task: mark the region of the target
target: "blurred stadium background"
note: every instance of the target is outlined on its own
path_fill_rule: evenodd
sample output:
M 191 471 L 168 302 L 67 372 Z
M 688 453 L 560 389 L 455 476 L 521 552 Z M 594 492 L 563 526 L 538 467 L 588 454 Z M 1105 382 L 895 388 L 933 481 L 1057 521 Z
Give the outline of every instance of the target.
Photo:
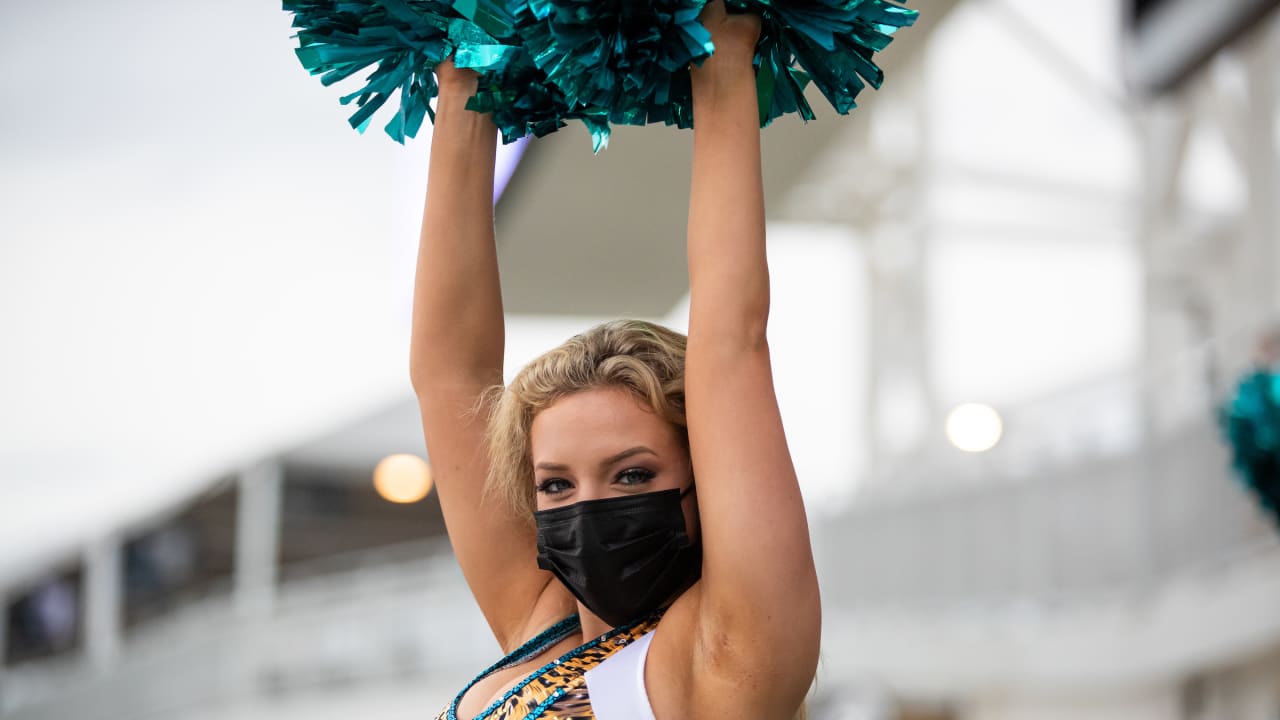
M 1280 716 L 1280 531 L 1231 470 L 1216 414 L 1280 311 L 1280 17 L 1273 0 L 1077 0 L 920 0 L 921 25 L 902 33 L 883 57 L 889 81 L 849 118 L 780 121 L 764 135 L 775 299 L 771 329 L 780 398 L 813 522 L 825 600 L 823 661 L 810 704 L 813 720 L 1277 720 Z M 497 652 L 449 554 L 406 371 L 409 299 L 428 144 L 351 133 L 334 93 L 305 75 L 292 55 L 288 17 L 269 2 L 64 1 L 0 4 L 0 408 L 0 719 L 428 719 Z M 683 247 L 690 135 L 658 128 L 622 129 L 598 158 L 578 128 L 503 153 L 510 182 L 497 208 L 512 367 L 600 319 L 625 314 L 683 325 L 685 278 Z

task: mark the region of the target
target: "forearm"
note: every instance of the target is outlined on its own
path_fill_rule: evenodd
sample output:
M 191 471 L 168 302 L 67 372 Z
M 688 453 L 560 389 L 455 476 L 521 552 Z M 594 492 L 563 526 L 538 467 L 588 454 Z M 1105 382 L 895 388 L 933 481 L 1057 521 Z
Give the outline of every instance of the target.
M 468 87 L 442 88 L 433 132 L 428 184 L 416 272 L 411 355 L 411 374 L 416 388 L 444 374 L 500 382 L 504 339 L 502 307 L 494 234 L 493 199 L 496 130 L 488 116 L 465 110 Z
M 768 274 L 765 251 L 765 221 L 756 86 L 749 56 L 715 56 L 702 67 L 693 69 L 693 96 L 695 125 L 692 182 L 688 234 L 688 261 L 691 291 L 690 329 L 713 328 L 720 332 L 747 334 L 749 339 L 762 339 L 769 303 Z

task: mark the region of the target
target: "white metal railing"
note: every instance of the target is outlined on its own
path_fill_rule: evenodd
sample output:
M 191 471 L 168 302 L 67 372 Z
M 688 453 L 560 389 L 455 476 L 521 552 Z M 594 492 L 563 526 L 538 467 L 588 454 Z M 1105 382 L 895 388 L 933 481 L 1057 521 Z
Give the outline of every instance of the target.
M 498 649 L 472 601 L 454 561 L 438 542 L 430 540 L 313 563 L 306 577 L 281 584 L 271 612 L 255 619 L 237 613 L 230 593 L 213 594 L 135 629 L 128 637 L 113 665 L 101 669 L 80 658 L 37 663 L 8 669 L 0 697 L 0 716 L 8 720 L 31 720 L 111 717 L 120 720 L 156 720 L 182 717 L 197 709 L 264 696 L 284 698 L 338 682 L 367 682 L 382 679 L 455 688 L 469 679 L 468 673 L 491 661 Z
M 999 444 L 988 452 L 975 454 L 961 452 L 936 437 L 933 442 L 901 456 L 887 458 L 882 467 L 862 484 L 866 501 L 911 501 L 936 491 L 949 492 L 959 486 L 982 485 L 1039 476 L 1060 466 L 1109 458 L 1126 458 L 1158 450 L 1163 438 L 1177 436 L 1215 416 L 1221 403 L 1234 389 L 1234 381 L 1251 366 L 1253 346 L 1264 333 L 1277 327 L 1277 319 L 1268 314 L 1248 319 L 1212 339 L 1191 344 L 1165 357 L 1148 359 L 1149 367 L 1126 369 L 1073 385 L 1014 406 L 999 408 L 1005 429 Z M 930 426 L 942 427 L 942 418 L 934 418 Z
M 864 506 L 816 530 L 824 590 L 838 604 L 926 608 L 975 606 L 1002 607 L 1023 601 L 1044 605 L 1145 588 L 1171 576 L 1228 563 L 1234 557 L 1276 545 L 1278 535 L 1231 474 L 1227 455 L 1211 422 L 1206 421 L 1173 435 L 1145 455 L 1077 462 L 1036 477 L 967 488 L 918 501 Z
M 838 602 L 909 607 L 976 606 L 1022 602 L 1047 603 L 1145 587 L 1178 574 L 1221 565 L 1262 549 L 1274 549 L 1280 536 L 1236 478 L 1218 422 L 1218 410 L 1249 363 L 1248 340 L 1260 336 L 1269 323 L 1250 323 L 1249 327 L 1167 358 L 1148 371 L 1119 373 L 1004 412 L 1006 436 L 993 452 L 972 456 L 950 448 L 935 448 L 896 466 L 891 474 L 871 482 L 848 514 L 819 527 L 825 586 Z

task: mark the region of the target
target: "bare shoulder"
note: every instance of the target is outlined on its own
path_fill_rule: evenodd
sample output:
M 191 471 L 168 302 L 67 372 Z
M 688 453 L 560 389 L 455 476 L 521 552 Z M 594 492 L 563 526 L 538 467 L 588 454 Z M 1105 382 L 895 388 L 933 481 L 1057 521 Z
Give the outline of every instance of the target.
M 701 606 L 702 584 L 700 580 L 682 594 L 665 613 L 659 622 L 649 649 L 648 659 L 645 666 L 645 687 L 656 718 L 686 717 L 693 688 L 690 675 L 695 670 L 694 657 L 697 647 L 698 617 Z

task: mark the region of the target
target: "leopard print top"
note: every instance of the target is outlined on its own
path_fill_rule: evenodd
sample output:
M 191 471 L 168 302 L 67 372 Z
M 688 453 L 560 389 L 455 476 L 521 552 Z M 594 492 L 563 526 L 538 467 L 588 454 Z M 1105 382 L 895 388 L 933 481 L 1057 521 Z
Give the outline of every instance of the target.
M 568 652 L 537 669 L 482 712 L 473 720 L 595 720 L 592 709 L 585 679 L 585 673 L 628 644 L 642 637 L 657 626 L 661 614 L 655 614 L 638 622 L 617 628 Z M 483 672 L 463 689 L 449 706 L 437 716 L 436 720 L 458 720 L 457 707 L 465 693 L 478 682 L 494 672 L 518 664 L 537 656 L 580 628 L 576 614 L 564 620 L 535 637 Z

